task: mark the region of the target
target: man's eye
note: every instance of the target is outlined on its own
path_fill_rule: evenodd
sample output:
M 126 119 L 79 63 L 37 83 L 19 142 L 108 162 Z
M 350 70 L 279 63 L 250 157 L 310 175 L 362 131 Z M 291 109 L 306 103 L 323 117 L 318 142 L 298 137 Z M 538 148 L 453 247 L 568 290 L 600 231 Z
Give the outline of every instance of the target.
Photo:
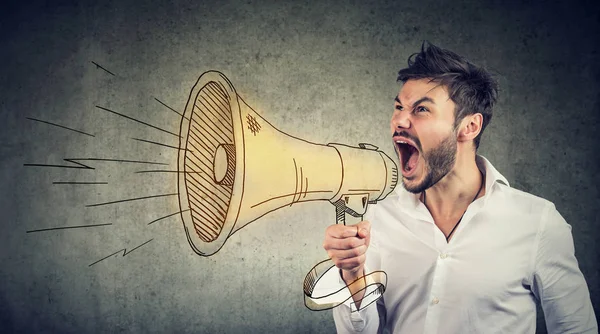
M 396 105 L 395 108 L 397 110 L 402 111 L 403 109 L 404 108 L 400 105 Z
M 420 106 L 419 106 L 415 108 L 415 112 L 427 112 L 429 111 L 426 107 Z

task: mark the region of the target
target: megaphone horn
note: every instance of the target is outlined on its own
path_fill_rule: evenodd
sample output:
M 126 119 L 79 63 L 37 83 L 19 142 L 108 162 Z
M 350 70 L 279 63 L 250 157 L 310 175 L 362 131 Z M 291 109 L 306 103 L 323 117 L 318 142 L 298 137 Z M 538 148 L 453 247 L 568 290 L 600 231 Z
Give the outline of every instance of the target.
M 214 254 L 221 248 L 229 236 L 249 223 L 272 211 L 295 203 L 318 200 L 328 200 L 333 203 L 342 203 L 354 212 L 362 214 L 368 203 L 382 199 L 395 187 L 397 180 L 397 169 L 393 161 L 384 153 L 367 144 L 355 147 L 338 144 L 316 144 L 287 134 L 277 129 L 262 117 L 239 97 L 230 81 L 220 72 L 210 71 L 202 74 L 192 89 L 181 120 L 178 165 L 178 187 L 181 215 L 189 243 L 197 254 L 206 256 Z

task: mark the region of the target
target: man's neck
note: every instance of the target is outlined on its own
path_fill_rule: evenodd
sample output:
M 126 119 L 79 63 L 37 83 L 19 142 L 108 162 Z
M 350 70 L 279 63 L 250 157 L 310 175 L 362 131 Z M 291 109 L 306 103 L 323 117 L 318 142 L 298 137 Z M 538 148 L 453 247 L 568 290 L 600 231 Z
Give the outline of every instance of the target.
M 484 196 L 485 190 L 485 186 L 481 184 L 484 182 L 483 177 L 476 164 L 474 152 L 462 152 L 466 154 L 457 154 L 457 159 L 454 168 L 443 178 L 433 186 L 425 191 L 427 193 L 421 196 L 421 201 L 426 200 L 425 204 L 434 218 L 445 219 L 453 219 L 458 216 L 461 216 L 479 191 L 478 197 Z

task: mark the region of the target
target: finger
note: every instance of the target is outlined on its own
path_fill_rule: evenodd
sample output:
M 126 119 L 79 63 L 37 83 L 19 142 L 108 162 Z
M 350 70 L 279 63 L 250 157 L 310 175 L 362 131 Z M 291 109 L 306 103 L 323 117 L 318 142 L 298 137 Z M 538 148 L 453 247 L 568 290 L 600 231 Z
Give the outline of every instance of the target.
M 349 259 L 356 257 L 358 257 L 366 253 L 367 247 L 366 245 L 362 245 L 360 246 L 355 248 L 343 250 L 334 249 L 330 249 L 328 252 L 328 256 L 331 258 L 335 258 L 340 260 Z
M 355 237 L 357 234 L 357 230 L 355 226 L 349 226 L 338 224 L 334 225 L 332 225 L 327 228 L 326 233 L 328 235 L 334 238 L 341 239 L 347 238 L 350 237 Z
M 347 250 L 355 248 L 366 245 L 366 239 L 355 237 L 346 238 L 342 239 L 332 238 L 331 237 L 325 239 L 323 246 L 326 250 Z
M 350 258 L 346 259 L 334 259 L 334 262 L 337 267 L 344 270 L 355 271 L 363 266 L 366 258 L 364 254 L 357 257 Z
M 363 238 L 367 237 L 370 233 L 371 225 L 369 221 L 362 221 L 356 225 L 357 231 L 356 229 L 357 236 Z
M 365 240 L 366 245 L 369 246 L 370 242 L 371 226 L 370 222 L 366 221 L 362 221 L 364 222 L 359 223 L 357 229 L 357 236 Z

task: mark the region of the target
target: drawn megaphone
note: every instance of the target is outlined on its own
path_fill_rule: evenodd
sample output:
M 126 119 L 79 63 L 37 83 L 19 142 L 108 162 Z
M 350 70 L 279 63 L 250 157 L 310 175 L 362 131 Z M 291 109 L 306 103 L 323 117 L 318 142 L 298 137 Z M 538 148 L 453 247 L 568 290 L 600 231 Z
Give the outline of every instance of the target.
M 202 74 L 192 89 L 181 120 L 178 159 L 178 188 L 181 217 L 190 246 L 198 255 L 209 256 L 219 251 L 229 237 L 238 230 L 268 213 L 295 203 L 323 200 L 330 201 L 336 208 L 336 223 L 345 223 L 349 220 L 360 221 L 368 205 L 384 198 L 393 190 L 397 182 L 397 168 L 392 159 L 372 145 L 363 143 L 356 147 L 333 143 L 317 144 L 287 134 L 277 129 L 255 111 L 237 94 L 233 85 L 221 72 L 210 71 Z M 320 307 L 319 296 L 312 296 L 319 279 L 329 266 L 322 263 L 311 270 L 305 281 L 304 292 L 310 298 L 306 306 L 312 309 L 330 308 L 340 303 L 327 301 Z M 331 297 L 327 294 L 321 297 Z

